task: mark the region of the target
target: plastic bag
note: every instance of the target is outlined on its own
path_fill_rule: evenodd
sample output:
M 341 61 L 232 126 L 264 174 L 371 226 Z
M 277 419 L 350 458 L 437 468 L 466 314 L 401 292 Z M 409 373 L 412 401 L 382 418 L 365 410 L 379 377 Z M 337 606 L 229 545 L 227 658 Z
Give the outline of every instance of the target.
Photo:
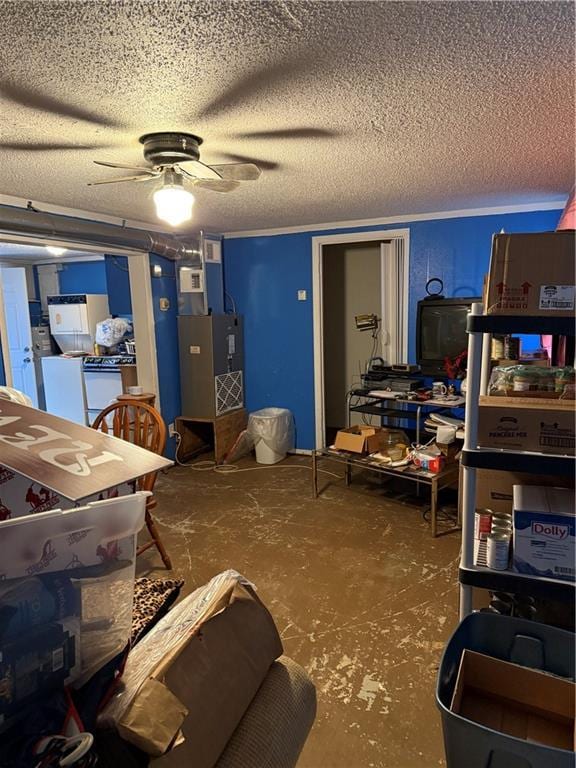
M 488 387 L 488 394 L 494 396 L 521 397 L 532 397 L 552 399 L 574 399 L 574 384 L 575 378 L 574 367 L 544 367 L 520 364 L 511 366 L 498 366 L 493 369 Z
M 136 644 L 129 654 L 122 683 L 101 713 L 99 720 L 101 725 L 112 726 L 120 720 L 131 704 L 142 685 L 168 657 L 177 648 L 198 631 L 199 627 L 214 606 L 214 599 L 225 588 L 234 582 L 252 587 L 251 583 L 236 571 L 230 569 L 217 575 L 207 584 L 199 588 L 185 598 L 169 611 L 169 618 L 155 625 L 141 642 Z
M 126 333 L 132 332 L 132 326 L 128 321 L 123 318 L 109 318 L 96 324 L 96 329 L 95 340 L 97 344 L 107 347 L 114 347 L 122 340 Z
M 252 437 L 255 442 L 262 439 L 269 448 L 278 453 L 286 453 L 294 449 L 294 424 L 291 412 L 287 409 L 271 407 L 250 413 L 247 430 L 248 435 Z

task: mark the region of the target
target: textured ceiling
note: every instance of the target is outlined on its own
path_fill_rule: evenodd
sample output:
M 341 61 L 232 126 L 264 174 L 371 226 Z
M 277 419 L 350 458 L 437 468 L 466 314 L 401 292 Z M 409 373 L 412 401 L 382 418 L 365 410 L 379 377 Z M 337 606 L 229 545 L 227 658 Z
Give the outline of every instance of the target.
M 6 144 L 75 144 L 77 149 L 0 149 L 0 193 L 154 223 L 151 196 L 155 183 L 89 187 L 85 183 L 115 174 L 92 164 L 93 158 L 138 164 L 142 159 L 138 136 L 149 131 L 182 130 L 202 135 L 204 162 L 222 162 L 234 156 L 263 160 L 263 177 L 227 195 L 198 189 L 193 227 L 221 231 L 263 228 L 464 208 L 563 199 L 574 178 L 574 5 L 570 2 L 359 2 L 261 1 L 164 2 L 0 0 L 0 141 Z M 312 128 L 270 138 L 246 137 L 246 133 Z

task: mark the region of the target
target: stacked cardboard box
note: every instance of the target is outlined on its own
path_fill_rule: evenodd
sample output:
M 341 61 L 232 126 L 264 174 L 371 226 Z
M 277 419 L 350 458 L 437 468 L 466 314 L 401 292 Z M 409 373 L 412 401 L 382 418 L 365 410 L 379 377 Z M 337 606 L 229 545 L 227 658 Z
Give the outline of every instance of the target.
M 575 309 L 575 233 L 571 231 L 519 234 L 496 234 L 493 239 L 491 260 L 485 300 L 485 314 L 572 317 Z

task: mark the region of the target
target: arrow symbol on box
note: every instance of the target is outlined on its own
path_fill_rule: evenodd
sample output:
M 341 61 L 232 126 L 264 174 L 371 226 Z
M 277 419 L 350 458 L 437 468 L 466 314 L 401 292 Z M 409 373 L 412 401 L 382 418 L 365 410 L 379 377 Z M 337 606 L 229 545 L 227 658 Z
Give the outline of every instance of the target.
M 533 285 L 528 282 L 524 282 L 521 286 L 523 290 L 523 294 L 527 294 L 529 290 L 532 286 Z

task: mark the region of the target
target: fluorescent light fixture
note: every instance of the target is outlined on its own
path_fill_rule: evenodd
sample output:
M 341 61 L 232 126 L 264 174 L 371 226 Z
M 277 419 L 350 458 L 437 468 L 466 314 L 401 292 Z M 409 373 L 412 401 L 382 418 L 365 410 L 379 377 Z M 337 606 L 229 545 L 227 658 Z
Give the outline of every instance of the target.
M 183 184 L 182 177 L 172 171 L 167 170 L 164 175 L 164 185 L 153 194 L 157 217 L 173 226 L 177 226 L 191 219 L 192 213 L 192 208 L 195 198 L 188 190 L 184 189 Z
M 54 246 L 46 246 L 46 250 L 52 255 L 58 257 L 64 255 L 67 251 L 67 249 L 62 247 Z

